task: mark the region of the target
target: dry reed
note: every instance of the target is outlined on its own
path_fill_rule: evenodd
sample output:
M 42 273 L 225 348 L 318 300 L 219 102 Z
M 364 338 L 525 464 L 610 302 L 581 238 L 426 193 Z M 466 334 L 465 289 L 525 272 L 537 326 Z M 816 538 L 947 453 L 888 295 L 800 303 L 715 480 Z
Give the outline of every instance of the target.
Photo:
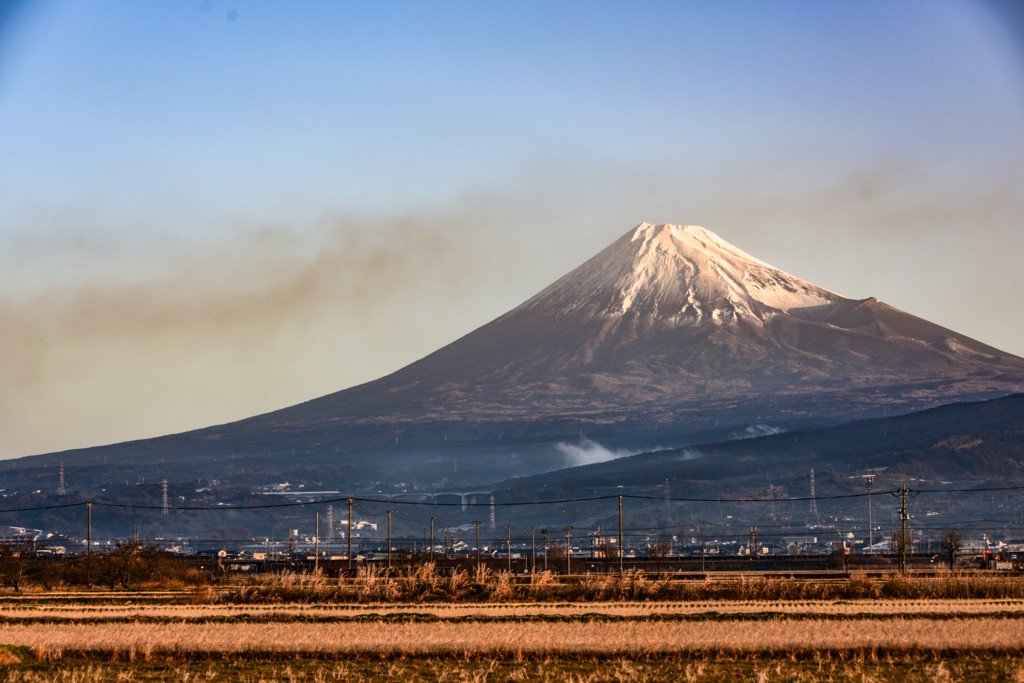
M 485 568 L 472 574 L 459 568 L 449 575 L 441 575 L 433 564 L 424 564 L 391 573 L 372 566 L 362 567 L 355 578 L 330 580 L 319 574 L 286 573 L 256 576 L 217 594 L 222 601 L 241 604 L 298 602 L 369 603 L 392 602 L 419 603 L 454 602 L 587 601 L 698 601 L 706 600 L 769 601 L 923 599 L 1024 599 L 1024 581 L 1020 577 L 959 574 L 920 578 L 893 576 L 882 579 L 856 578 L 823 580 L 779 577 L 735 577 L 697 580 L 652 576 L 633 569 L 621 574 L 594 574 L 565 578 L 546 572 L 523 578 Z

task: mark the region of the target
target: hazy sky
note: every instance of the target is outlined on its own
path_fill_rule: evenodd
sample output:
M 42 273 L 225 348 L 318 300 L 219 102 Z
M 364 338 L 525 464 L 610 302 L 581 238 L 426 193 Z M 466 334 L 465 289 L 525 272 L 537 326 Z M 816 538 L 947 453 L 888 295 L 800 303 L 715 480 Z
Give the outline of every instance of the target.
M 701 224 L 768 263 L 851 298 L 873 297 L 1018 355 L 1024 355 L 1021 257 L 1024 251 L 1024 17 L 1019 4 L 977 0 L 878 2 L 305 2 L 83 1 L 0 4 L 0 458 L 120 441 L 207 426 L 286 406 L 387 374 L 499 316 L 643 221 Z

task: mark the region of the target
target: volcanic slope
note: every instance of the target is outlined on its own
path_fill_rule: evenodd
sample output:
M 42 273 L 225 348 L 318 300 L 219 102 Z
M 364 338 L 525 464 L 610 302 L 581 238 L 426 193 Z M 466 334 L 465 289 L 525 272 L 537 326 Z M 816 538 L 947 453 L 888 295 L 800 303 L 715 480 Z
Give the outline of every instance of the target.
M 585 436 L 635 451 L 707 441 L 750 425 L 765 424 L 788 428 L 913 411 L 955 401 L 989 398 L 1024 390 L 1024 360 L 871 299 L 850 300 L 767 265 L 701 227 L 642 224 L 514 310 L 386 377 L 285 409 L 238 422 L 169 437 L 81 451 L 79 460 L 169 458 L 209 461 L 230 456 L 285 460 L 355 465 L 367 472 L 400 463 L 407 473 L 432 463 L 452 473 L 450 459 L 459 458 L 460 475 L 472 461 L 504 459 L 504 465 L 478 471 L 480 482 L 564 466 L 550 447 L 528 463 L 518 457 L 515 444 L 549 444 Z M 367 456 L 386 448 L 393 452 L 384 460 Z
M 902 412 L 963 399 L 1001 395 L 1024 389 L 1024 360 L 893 308 L 875 299 L 850 300 L 769 266 L 700 227 L 644 223 L 517 308 L 438 351 L 382 379 L 256 419 L 259 424 L 337 422 L 390 424 L 394 429 L 448 422 L 505 424 L 508 431 L 529 431 L 532 425 L 575 422 L 585 430 L 614 425 L 689 425 L 693 428 L 812 416 L 846 419 L 863 413 Z

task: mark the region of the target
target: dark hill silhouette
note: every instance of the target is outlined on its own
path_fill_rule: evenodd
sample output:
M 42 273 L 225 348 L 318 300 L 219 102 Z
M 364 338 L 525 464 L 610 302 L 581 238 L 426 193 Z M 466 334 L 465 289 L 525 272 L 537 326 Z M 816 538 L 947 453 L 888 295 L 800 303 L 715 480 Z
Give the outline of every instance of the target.
M 952 488 L 979 481 L 1008 483 L 1024 480 L 1024 398 L 1024 393 L 982 402 L 956 403 L 897 417 L 860 420 L 840 425 L 658 451 L 501 482 L 494 487 L 514 500 L 556 498 L 618 487 L 654 488 L 670 480 L 678 496 L 734 496 L 738 487 L 749 486 L 766 489 L 770 481 L 780 485 L 790 482 L 790 495 L 806 496 L 808 468 L 815 467 L 820 476 L 834 471 L 846 475 L 858 472 L 878 472 L 879 488 L 894 488 L 908 481 L 925 482 L 929 489 L 943 482 Z M 850 485 L 840 492 L 858 491 L 860 485 Z

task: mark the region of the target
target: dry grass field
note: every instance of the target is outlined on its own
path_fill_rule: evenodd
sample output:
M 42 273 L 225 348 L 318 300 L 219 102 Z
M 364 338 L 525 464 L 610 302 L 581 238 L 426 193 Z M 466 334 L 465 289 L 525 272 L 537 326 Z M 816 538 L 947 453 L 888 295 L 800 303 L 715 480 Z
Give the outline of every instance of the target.
M 739 601 L 694 601 L 523 603 L 430 603 L 311 604 L 307 603 L 227 604 L 216 602 L 194 602 L 186 604 L 169 604 L 139 599 L 151 594 L 124 595 L 118 602 L 92 603 L 80 600 L 72 593 L 37 594 L 35 600 L 12 603 L 0 600 L 0 624 L 57 621 L 108 622 L 129 620 L 136 621 L 330 621 L 422 615 L 438 619 L 494 619 L 535 618 L 557 619 L 599 615 L 611 618 L 653 619 L 662 618 L 685 618 L 698 619 L 784 616 L 829 619 L 902 616 L 943 618 L 964 617 L 1024 617 L 1024 600 L 915 600 L 897 599 L 834 601 L 812 600 L 796 601 L 743 600 Z
M 325 656 L 342 654 L 429 656 L 471 655 L 475 656 L 642 655 L 720 653 L 788 654 L 818 651 L 881 652 L 927 651 L 1024 653 L 1024 623 L 1019 619 L 974 618 L 937 620 L 932 618 L 849 620 L 771 618 L 739 621 L 639 620 L 532 621 L 404 621 L 386 620 L 333 623 L 300 622 L 270 623 L 143 623 L 133 622 L 88 624 L 76 623 L 11 624 L 0 626 L 0 643 L 27 647 L 40 656 L 62 656 L 64 652 L 102 652 L 131 659 L 215 653 L 246 655 L 260 654 Z
M 239 600 L 246 587 L 144 592 L 45 592 L 0 594 L 0 681 L 106 681 L 145 680 L 310 681 L 371 680 L 448 681 L 627 681 L 854 680 L 861 681 L 1024 680 L 1024 602 L 1018 595 L 1020 578 L 1003 579 L 1004 593 L 961 584 L 956 588 L 986 595 L 979 598 L 932 598 L 866 597 L 851 599 L 774 599 L 779 584 L 751 582 L 735 593 L 749 598 L 680 600 L 474 601 L 314 601 L 304 594 L 296 602 L 281 599 L 310 579 L 280 577 L 278 587 L 270 582 Z M 786 585 L 785 590 L 807 595 L 842 592 L 832 581 L 827 587 Z M 943 587 L 921 589 L 929 596 L 950 591 L 948 579 Z M 354 588 L 320 583 L 319 591 Z M 751 587 L 757 585 L 772 599 L 763 599 Z

